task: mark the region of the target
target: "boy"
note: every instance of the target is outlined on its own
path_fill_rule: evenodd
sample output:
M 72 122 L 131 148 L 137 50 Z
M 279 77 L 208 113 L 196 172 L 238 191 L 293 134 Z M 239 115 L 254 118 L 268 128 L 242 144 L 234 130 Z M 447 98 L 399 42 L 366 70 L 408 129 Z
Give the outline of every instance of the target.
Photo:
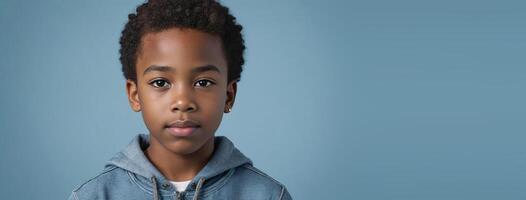
M 127 147 L 111 159 L 101 173 L 74 189 L 69 199 L 124 199 L 128 200 L 149 199 L 159 200 L 168 199 L 292 199 L 286 187 L 261 171 L 252 166 L 252 161 L 241 153 L 227 137 L 214 135 L 222 119 L 223 113 L 229 113 L 233 105 L 243 64 L 244 41 L 241 33 L 242 27 L 229 12 L 227 8 L 212 0 L 150 0 L 137 8 L 135 13 L 129 15 L 120 40 L 120 49 L 122 68 L 126 81 L 126 90 L 131 108 L 136 112 L 141 112 L 146 126 L 150 134 L 138 134 Z

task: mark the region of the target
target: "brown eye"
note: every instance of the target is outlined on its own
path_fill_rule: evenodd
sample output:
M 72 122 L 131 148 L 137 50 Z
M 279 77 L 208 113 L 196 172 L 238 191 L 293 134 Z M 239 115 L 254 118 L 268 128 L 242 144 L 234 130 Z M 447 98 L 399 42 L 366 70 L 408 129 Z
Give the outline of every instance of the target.
M 211 85 L 212 84 L 214 83 L 208 80 L 200 80 L 196 82 L 196 85 L 200 87 L 207 87 Z
M 157 88 L 160 88 L 167 87 L 168 83 L 167 81 L 160 79 L 159 80 L 155 80 L 150 83 L 152 85 Z

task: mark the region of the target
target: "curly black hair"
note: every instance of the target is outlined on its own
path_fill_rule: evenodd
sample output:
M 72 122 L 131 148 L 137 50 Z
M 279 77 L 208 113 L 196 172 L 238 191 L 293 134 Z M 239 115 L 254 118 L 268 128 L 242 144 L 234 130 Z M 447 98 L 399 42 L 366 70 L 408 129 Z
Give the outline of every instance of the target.
M 173 27 L 194 29 L 219 36 L 222 42 L 222 46 L 225 54 L 228 67 L 228 82 L 235 80 L 239 82 L 244 62 L 243 54 L 245 49 L 244 40 L 241 32 L 243 27 L 236 22 L 236 18 L 229 13 L 229 9 L 218 2 L 214 0 L 149 0 L 136 8 L 136 13 L 132 13 L 128 15 L 128 21 L 123 29 L 120 41 L 120 61 L 122 65 L 122 71 L 125 78 L 137 82 L 136 65 L 138 54 L 140 53 L 141 39 L 145 34 L 159 32 Z

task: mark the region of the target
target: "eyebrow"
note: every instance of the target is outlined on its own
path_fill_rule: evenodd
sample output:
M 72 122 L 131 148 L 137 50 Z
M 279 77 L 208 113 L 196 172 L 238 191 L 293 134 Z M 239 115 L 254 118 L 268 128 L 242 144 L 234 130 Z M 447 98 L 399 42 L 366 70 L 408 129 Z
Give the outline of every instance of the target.
M 164 66 L 152 65 L 150 66 L 144 70 L 143 75 L 147 73 L 152 71 L 169 72 L 175 72 L 176 70 L 175 68 L 167 66 Z M 191 70 L 192 73 L 200 73 L 208 71 L 215 71 L 219 73 L 221 73 L 220 72 L 219 68 L 213 65 L 209 64 L 210 65 L 207 65 L 196 67 Z

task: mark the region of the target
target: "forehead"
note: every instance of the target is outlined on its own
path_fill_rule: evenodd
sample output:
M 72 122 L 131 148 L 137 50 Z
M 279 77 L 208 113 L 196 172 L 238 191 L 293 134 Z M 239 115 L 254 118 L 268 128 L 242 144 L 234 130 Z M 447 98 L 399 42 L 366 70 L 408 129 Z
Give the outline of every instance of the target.
M 186 68 L 194 66 L 213 65 L 217 66 L 221 71 L 226 73 L 226 69 L 227 63 L 222 49 L 221 38 L 217 36 L 193 29 L 172 28 L 160 32 L 152 33 L 148 33 L 143 36 L 139 53 L 137 59 L 137 68 L 138 74 L 148 66 L 153 65 L 157 65 L 174 66 L 178 68 Z

